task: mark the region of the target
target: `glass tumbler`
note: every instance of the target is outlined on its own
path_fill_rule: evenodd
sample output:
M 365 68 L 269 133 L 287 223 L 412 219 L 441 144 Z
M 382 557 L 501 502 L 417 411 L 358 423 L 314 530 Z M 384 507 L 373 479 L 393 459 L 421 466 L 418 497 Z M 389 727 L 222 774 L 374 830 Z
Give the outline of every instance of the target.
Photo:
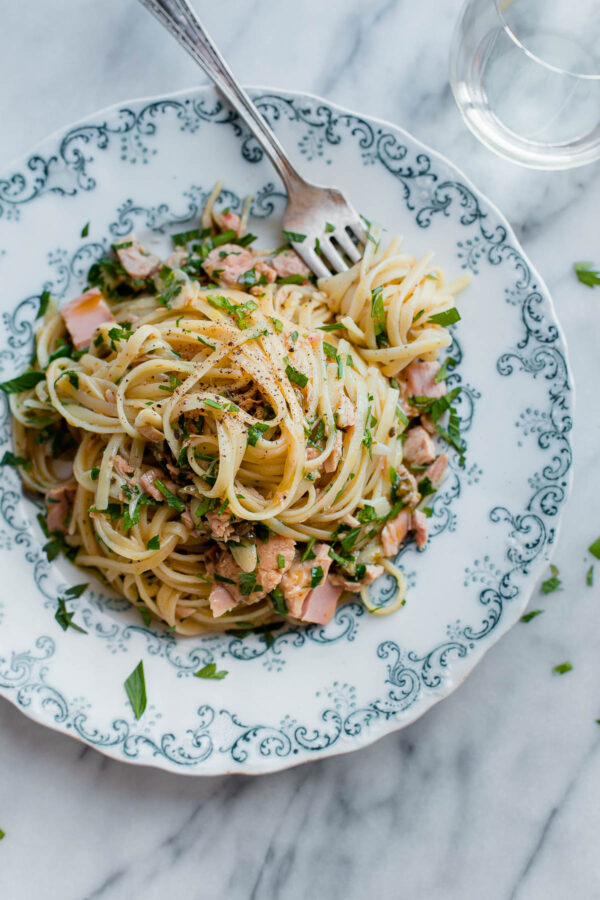
M 450 82 L 458 106 L 468 126 L 481 141 L 497 153 L 521 164 L 540 169 L 560 169 L 583 165 L 600 159 L 600 0 L 466 0 L 453 34 L 450 63 Z

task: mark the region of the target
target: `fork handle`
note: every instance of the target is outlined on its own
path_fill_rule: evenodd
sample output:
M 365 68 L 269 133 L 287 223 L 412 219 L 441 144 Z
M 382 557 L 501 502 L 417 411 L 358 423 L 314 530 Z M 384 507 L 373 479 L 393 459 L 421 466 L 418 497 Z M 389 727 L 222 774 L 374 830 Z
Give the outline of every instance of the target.
M 166 27 L 212 80 L 240 116 L 270 159 L 280 176 L 289 194 L 294 188 L 306 184 L 292 165 L 279 141 L 243 88 L 240 85 L 197 17 L 187 0 L 139 0 Z

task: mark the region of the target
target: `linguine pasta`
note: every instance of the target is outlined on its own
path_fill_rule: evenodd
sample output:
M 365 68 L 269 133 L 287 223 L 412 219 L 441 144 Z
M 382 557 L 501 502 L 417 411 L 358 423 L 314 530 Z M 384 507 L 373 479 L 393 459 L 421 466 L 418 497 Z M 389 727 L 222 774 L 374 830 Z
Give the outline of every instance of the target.
M 59 540 L 78 565 L 96 570 L 109 585 L 182 635 L 233 627 L 249 629 L 283 620 L 327 622 L 340 601 L 356 593 L 376 614 L 398 608 L 404 602 L 405 580 L 392 558 L 410 534 L 424 546 L 427 520 L 421 502 L 442 479 L 448 456 L 434 447 L 431 435 L 436 432 L 462 452 L 461 438 L 437 358 L 451 340 L 444 323 L 457 320 L 453 298 L 464 282 L 448 284 L 428 253 L 419 260 L 404 250 L 398 237 L 383 248 L 374 233 L 360 262 L 346 272 L 315 282 L 289 246 L 275 254 L 253 254 L 243 221 L 233 213 L 215 214 L 216 188 L 199 229 L 177 236 L 177 247 L 164 265 L 130 238 L 115 246 L 115 256 L 91 267 L 89 292 L 61 312 L 50 299 L 36 336 L 36 359 L 26 389 L 9 388 L 17 463 L 26 488 L 46 498 L 48 535 Z M 369 600 L 369 584 L 386 570 L 399 582 L 392 606 L 382 611 Z

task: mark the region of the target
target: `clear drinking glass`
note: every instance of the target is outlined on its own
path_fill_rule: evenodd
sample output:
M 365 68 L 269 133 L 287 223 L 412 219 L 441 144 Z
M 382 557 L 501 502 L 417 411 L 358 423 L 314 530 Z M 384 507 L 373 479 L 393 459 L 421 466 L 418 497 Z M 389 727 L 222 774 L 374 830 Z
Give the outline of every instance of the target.
M 468 126 L 481 141 L 501 155 L 534 168 L 557 169 L 578 166 L 600 159 L 600 0 L 466 0 L 453 35 L 450 64 L 450 82 L 458 106 Z

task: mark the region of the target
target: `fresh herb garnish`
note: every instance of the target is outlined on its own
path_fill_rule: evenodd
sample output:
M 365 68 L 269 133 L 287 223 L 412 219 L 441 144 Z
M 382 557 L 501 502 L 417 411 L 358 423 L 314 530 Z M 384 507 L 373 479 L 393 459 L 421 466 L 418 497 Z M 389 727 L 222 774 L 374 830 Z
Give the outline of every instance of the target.
M 458 311 L 454 306 L 452 308 L 430 316 L 428 321 L 443 326 L 449 326 L 459 321 L 461 317 Z
M 215 680 L 223 680 L 227 675 L 229 670 L 223 670 L 217 671 L 216 663 L 209 663 L 198 671 L 194 673 L 194 676 L 199 678 Z
M 82 229 L 80 235 L 83 239 L 89 235 L 90 222 L 87 222 Z
M 387 337 L 386 316 L 383 300 L 383 286 L 379 286 L 371 291 L 371 315 L 373 322 L 373 328 L 377 346 L 381 346 L 388 343 Z
M 327 325 L 319 326 L 317 330 L 321 330 L 327 332 L 332 332 L 336 331 L 345 330 L 345 326 L 339 322 L 335 322 Z
M 38 383 L 45 380 L 45 376 L 42 372 L 29 371 L 13 379 L 0 383 L 0 389 L 7 394 L 17 394 L 35 387 Z
M 592 263 L 588 262 L 574 263 L 574 269 L 578 280 L 583 284 L 589 287 L 593 287 L 600 284 L 600 271 L 592 270 Z
M 450 365 L 453 369 L 457 364 L 455 359 L 449 356 L 444 362 L 437 373 L 434 378 L 434 383 L 439 383 L 446 380 L 449 374 L 448 369 Z
M 600 536 L 589 546 L 588 550 L 596 559 L 600 559 Z
M 301 233 L 289 231 L 282 229 L 282 233 L 285 239 L 290 243 L 294 242 L 299 243 L 303 242 L 306 238 L 306 235 Z
M 46 312 L 51 298 L 51 294 L 48 290 L 44 290 L 40 296 L 40 302 L 38 311 L 36 317 L 36 319 L 43 317 Z
M 586 584 L 589 586 L 593 586 L 594 566 L 593 568 L 593 564 L 588 570 L 586 576 Z
M 145 679 L 143 661 L 140 661 L 138 665 L 129 676 L 124 683 L 125 690 L 135 716 L 136 720 L 140 719 L 146 709 L 147 701 Z
M 561 581 L 558 577 L 558 570 L 555 566 L 551 566 L 552 577 L 544 581 L 541 585 L 540 589 L 542 594 L 548 594 L 560 589 Z
M 280 319 L 275 318 L 271 318 L 271 322 L 273 323 L 274 328 L 277 333 L 282 333 L 283 331 L 283 324 Z
M 154 483 L 160 492 L 165 498 L 167 501 L 168 506 L 173 508 L 180 512 L 183 512 L 185 508 L 185 503 L 167 488 L 165 484 L 160 479 L 156 479 Z
M 317 555 L 313 552 L 313 548 L 316 541 L 316 537 L 311 537 L 308 542 L 304 551 L 301 557 L 301 562 L 306 562 L 304 561 L 315 559 Z
M 276 279 L 276 283 L 279 285 L 295 284 L 300 285 L 304 284 L 307 280 L 306 277 L 300 274 L 293 274 L 284 277 L 280 277 Z
M 278 587 L 269 593 L 269 597 L 276 612 L 280 615 L 284 616 L 287 614 L 288 610 L 283 591 Z
M 6 465 L 16 467 L 20 466 L 25 469 L 28 469 L 32 467 L 32 462 L 22 457 L 14 455 L 11 451 L 6 451 L 0 461 L 0 466 L 4 466 Z
M 318 565 L 319 566 L 311 567 L 311 588 L 317 587 L 323 580 L 324 574 L 322 566 Z
M 240 592 L 243 596 L 247 596 L 256 591 L 262 590 L 261 586 L 257 584 L 257 572 L 251 572 L 249 573 L 243 573 L 239 575 L 238 582 Z
M 166 392 L 173 393 L 177 387 L 181 385 L 182 381 L 175 376 L 169 373 L 169 385 L 160 384 L 158 388 Z
M 147 543 L 147 549 L 152 550 L 160 550 L 160 539 L 158 535 L 154 535 Z
M 94 466 L 90 471 L 90 476 L 92 481 L 94 481 L 98 480 L 100 469 L 98 466 Z
M 304 388 L 308 382 L 308 376 L 307 376 L 299 371 L 288 362 L 287 361 L 285 370 L 288 378 L 292 383 L 297 384 L 300 388 Z
M 554 666 L 552 670 L 553 673 L 562 675 L 572 670 L 574 668 L 570 662 L 564 662 L 564 663 Z
M 65 592 L 65 597 L 58 597 L 58 607 L 55 615 L 55 619 L 63 630 L 67 631 L 68 628 L 72 628 L 80 633 L 87 634 L 87 631 L 76 624 L 72 620 L 74 615 L 74 611 L 68 611 L 66 607 L 66 599 L 73 599 L 73 597 L 68 598 L 67 596 L 68 592 Z M 88 586 L 85 584 L 84 589 Z
M 544 610 L 538 609 L 529 612 L 520 617 L 520 621 L 526 623 L 530 622 L 534 618 L 544 612 Z
M 327 233 L 331 233 L 335 230 L 335 226 L 332 224 L 326 221 L 325 226 L 325 232 Z
M 189 242 L 193 240 L 201 240 L 210 235 L 212 229 L 209 228 L 205 229 L 195 229 L 171 235 L 174 246 L 184 246 Z
M 285 568 L 285 564 L 286 564 L 285 558 L 282 554 L 278 554 L 277 559 L 277 565 L 278 569 L 282 569 Z
M 268 423 L 256 422 L 251 425 L 248 429 L 247 440 L 248 445 L 252 446 L 256 446 L 257 443 L 260 436 L 266 432 L 270 427 Z
M 236 304 L 232 302 L 227 298 L 219 295 L 211 295 L 206 297 L 207 302 L 214 307 L 226 312 L 235 318 L 238 326 L 241 330 L 247 329 L 251 324 L 248 316 L 258 308 L 258 304 L 254 300 L 250 300 L 243 304 Z

